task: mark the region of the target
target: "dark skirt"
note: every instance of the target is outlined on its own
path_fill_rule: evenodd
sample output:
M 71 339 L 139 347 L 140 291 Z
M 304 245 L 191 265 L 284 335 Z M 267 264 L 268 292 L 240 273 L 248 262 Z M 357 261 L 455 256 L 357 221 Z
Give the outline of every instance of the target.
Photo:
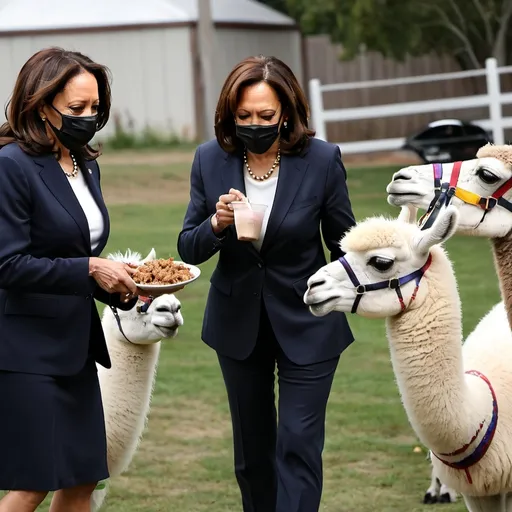
M 108 478 L 106 438 L 103 409 L 96 366 L 93 360 L 89 359 L 85 367 L 79 374 L 69 377 L 56 377 L 0 371 L 0 490 L 12 490 L 51 491 L 91 483 Z

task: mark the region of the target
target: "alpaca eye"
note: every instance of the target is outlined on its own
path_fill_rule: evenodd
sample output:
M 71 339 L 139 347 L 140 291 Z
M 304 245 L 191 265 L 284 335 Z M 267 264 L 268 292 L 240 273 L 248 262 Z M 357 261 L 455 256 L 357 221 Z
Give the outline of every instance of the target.
M 374 256 L 369 259 L 368 264 L 380 272 L 384 272 L 389 270 L 394 264 L 394 260 L 390 258 L 387 258 L 379 256 Z
M 494 184 L 501 180 L 501 179 L 492 172 L 487 169 L 483 168 L 481 168 L 477 170 L 476 174 L 480 180 L 487 184 Z

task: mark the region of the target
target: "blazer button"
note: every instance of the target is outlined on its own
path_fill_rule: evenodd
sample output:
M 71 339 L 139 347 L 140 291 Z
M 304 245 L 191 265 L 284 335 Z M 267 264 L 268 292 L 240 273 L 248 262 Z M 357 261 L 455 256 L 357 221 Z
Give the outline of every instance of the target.
M 263 267 L 262 263 L 258 263 L 258 267 L 261 268 Z

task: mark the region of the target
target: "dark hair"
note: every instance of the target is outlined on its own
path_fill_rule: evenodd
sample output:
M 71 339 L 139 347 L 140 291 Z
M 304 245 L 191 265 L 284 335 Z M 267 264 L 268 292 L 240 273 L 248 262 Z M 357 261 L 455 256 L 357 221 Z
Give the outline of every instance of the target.
M 42 104 L 52 104 L 56 95 L 60 93 L 71 79 L 84 72 L 90 72 L 97 79 L 100 100 L 97 126 L 98 130 L 104 127 L 109 118 L 111 102 L 110 75 L 108 68 L 94 62 L 88 57 L 78 52 L 67 51 L 56 47 L 52 47 L 40 51 L 33 55 L 24 65 L 18 75 L 10 101 L 6 105 L 5 113 L 7 122 L 0 126 L 0 148 L 10 143 L 16 142 L 24 151 L 34 156 L 54 153 L 54 144 L 47 134 L 45 124 L 40 117 L 39 109 Z M 83 148 L 81 157 L 88 160 L 92 160 L 100 156 L 100 150 L 95 150 L 88 145 Z
M 306 97 L 291 69 L 283 62 L 275 57 L 257 56 L 246 58 L 234 67 L 224 83 L 217 106 L 215 117 L 215 132 L 219 145 L 226 151 L 231 153 L 243 149 L 243 144 L 236 136 L 236 129 L 234 116 L 240 97 L 241 91 L 247 86 L 264 81 L 275 90 L 281 104 L 283 113 L 287 115 L 287 128 L 281 127 L 281 152 L 286 153 L 298 153 L 307 145 L 309 138 L 314 136 L 315 132 L 308 128 L 309 108 Z

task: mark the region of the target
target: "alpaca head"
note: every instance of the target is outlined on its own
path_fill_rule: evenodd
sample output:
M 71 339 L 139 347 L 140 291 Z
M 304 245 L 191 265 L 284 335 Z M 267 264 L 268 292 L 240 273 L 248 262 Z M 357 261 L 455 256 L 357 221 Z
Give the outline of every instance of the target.
M 512 226 L 512 180 L 512 153 L 512 145 L 495 146 L 488 144 L 478 150 L 476 159 L 461 162 L 458 179 L 452 184 L 455 188 L 451 203 L 460 210 L 460 218 L 457 229 L 462 233 L 491 238 L 506 236 Z M 389 203 L 396 206 L 412 205 L 418 208 L 427 209 L 435 197 L 435 185 L 434 172 L 441 174 L 439 182 L 447 187 L 454 176 L 455 163 L 448 164 L 434 164 L 406 167 L 394 174 L 386 189 Z
M 148 297 L 140 297 L 138 303 L 129 311 L 117 310 L 123 332 L 131 343 L 143 345 L 153 344 L 163 339 L 169 339 L 175 337 L 179 327 L 183 325 L 183 318 L 181 312 L 181 302 L 172 294 L 165 294 L 152 299 Z M 144 260 L 140 254 L 129 250 L 125 254 L 119 253 L 111 254 L 107 257 L 113 260 L 140 265 L 147 261 L 153 260 L 157 257 L 153 248 Z M 128 343 L 119 328 L 112 312 L 109 308 L 105 308 L 104 315 L 104 322 L 108 322 L 109 334 L 113 335 L 120 342 Z
M 455 207 L 449 206 L 440 213 L 431 228 L 422 231 L 415 225 L 416 209 L 404 206 L 398 219 L 387 219 L 383 217 L 376 217 L 367 219 L 351 229 L 342 240 L 340 245 L 345 254 L 340 260 L 327 264 L 310 277 L 304 301 L 315 316 L 323 316 L 333 311 L 348 312 L 356 312 L 361 316 L 382 318 L 397 315 L 412 304 L 420 305 L 428 292 L 427 278 L 421 279 L 430 262 L 430 252 L 433 245 L 442 243 L 450 237 L 456 229 L 458 214 Z

